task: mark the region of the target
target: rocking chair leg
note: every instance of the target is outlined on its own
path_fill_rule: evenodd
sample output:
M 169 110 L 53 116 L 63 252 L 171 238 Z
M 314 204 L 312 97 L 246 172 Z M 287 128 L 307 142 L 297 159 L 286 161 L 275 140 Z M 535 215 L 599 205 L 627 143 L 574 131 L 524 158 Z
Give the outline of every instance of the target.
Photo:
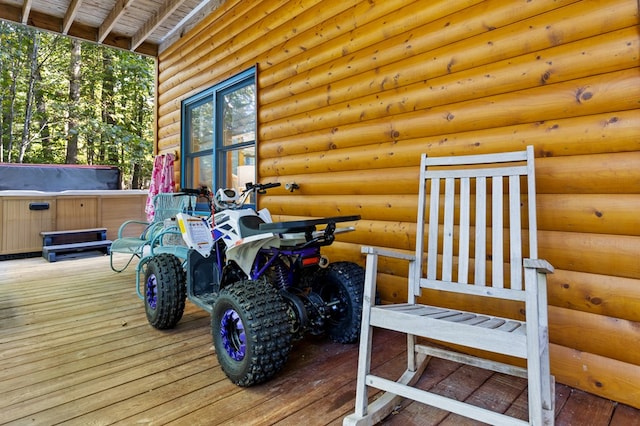
M 356 413 L 349 415 L 343 419 L 343 426 L 349 426 L 353 425 L 358 426 L 369 425 L 373 425 L 381 421 L 395 410 L 401 403 L 403 398 L 390 392 L 386 392 L 367 406 L 365 416 L 360 416 Z M 423 373 L 431 357 L 419 353 L 416 357 L 416 367 L 415 371 L 406 370 L 397 381 L 398 383 L 412 386 L 416 383 Z M 364 391 L 366 395 L 366 385 Z

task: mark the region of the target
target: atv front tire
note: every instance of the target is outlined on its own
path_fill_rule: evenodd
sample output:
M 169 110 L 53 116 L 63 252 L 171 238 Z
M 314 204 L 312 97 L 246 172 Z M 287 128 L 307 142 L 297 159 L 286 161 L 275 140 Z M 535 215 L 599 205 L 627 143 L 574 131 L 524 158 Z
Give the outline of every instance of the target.
M 289 319 L 287 313 L 287 307 L 278 290 L 264 281 L 242 280 L 222 289 L 213 307 L 212 318 L 212 331 L 213 341 L 219 363 L 225 373 L 234 384 L 246 387 L 267 381 L 283 368 L 286 362 L 291 348 L 291 339 Z
M 146 266 L 144 281 L 144 298 L 146 315 L 149 323 L 156 329 L 169 329 L 174 327 L 182 317 L 185 307 L 186 292 L 185 275 L 180 259 L 170 254 L 159 254 L 150 259 Z

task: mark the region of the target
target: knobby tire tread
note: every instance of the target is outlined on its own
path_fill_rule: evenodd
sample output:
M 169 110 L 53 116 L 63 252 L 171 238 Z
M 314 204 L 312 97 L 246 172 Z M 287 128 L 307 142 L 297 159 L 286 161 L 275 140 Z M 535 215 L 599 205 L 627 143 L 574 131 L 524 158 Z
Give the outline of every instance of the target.
M 186 292 L 186 274 L 182 267 L 182 263 L 179 258 L 171 254 L 160 254 L 155 256 L 149 261 L 145 275 L 145 304 L 148 321 L 154 328 L 163 330 L 174 328 L 182 317 L 185 308 Z M 157 306 L 154 314 L 146 305 L 146 290 L 148 276 L 153 273 L 156 275 L 157 289 Z
M 282 369 L 288 359 L 291 348 L 291 339 L 289 319 L 287 313 L 287 307 L 278 290 L 263 281 L 243 280 L 227 287 L 222 290 L 216 302 L 212 316 L 212 329 L 214 344 L 220 365 L 231 381 L 237 385 L 246 387 L 265 382 Z M 223 312 L 227 307 L 232 307 L 241 314 L 248 342 L 245 360 L 238 362 L 229 357 L 216 334 L 220 332 L 219 322 Z

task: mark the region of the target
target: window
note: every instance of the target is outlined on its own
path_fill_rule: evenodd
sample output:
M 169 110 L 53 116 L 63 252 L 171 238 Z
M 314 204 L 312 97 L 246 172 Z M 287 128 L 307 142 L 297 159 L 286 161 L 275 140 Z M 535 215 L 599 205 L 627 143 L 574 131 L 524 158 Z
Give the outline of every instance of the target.
M 183 187 L 194 188 L 205 185 L 215 192 L 217 188 L 226 187 L 243 188 L 247 182 L 255 182 L 256 170 L 256 100 L 255 67 L 202 92 L 184 101 L 182 107 L 182 158 L 181 183 Z

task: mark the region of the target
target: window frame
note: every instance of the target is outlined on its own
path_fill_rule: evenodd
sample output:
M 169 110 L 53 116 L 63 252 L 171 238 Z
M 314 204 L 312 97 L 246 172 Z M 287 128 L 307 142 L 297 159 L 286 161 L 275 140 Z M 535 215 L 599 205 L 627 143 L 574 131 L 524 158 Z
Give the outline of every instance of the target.
M 228 166 L 223 160 L 229 152 L 253 146 L 256 152 L 256 157 L 254 167 L 254 172 L 257 176 L 257 86 L 256 65 L 237 74 L 186 99 L 181 102 L 181 139 L 180 143 L 182 160 L 180 166 L 180 178 L 181 188 L 196 180 L 192 175 L 193 171 L 188 167 L 194 159 L 210 155 L 212 156 L 212 182 L 206 183 L 214 193 L 222 184 L 226 187 L 232 183 L 226 181 L 226 173 Z M 223 133 L 224 129 L 222 116 L 223 112 L 221 106 L 223 98 L 226 94 L 253 84 L 254 88 L 255 103 L 254 120 L 255 125 L 254 132 L 254 140 L 225 146 L 223 142 Z M 213 141 L 212 148 L 191 153 L 191 116 L 193 109 L 203 105 L 212 101 L 212 129 Z

